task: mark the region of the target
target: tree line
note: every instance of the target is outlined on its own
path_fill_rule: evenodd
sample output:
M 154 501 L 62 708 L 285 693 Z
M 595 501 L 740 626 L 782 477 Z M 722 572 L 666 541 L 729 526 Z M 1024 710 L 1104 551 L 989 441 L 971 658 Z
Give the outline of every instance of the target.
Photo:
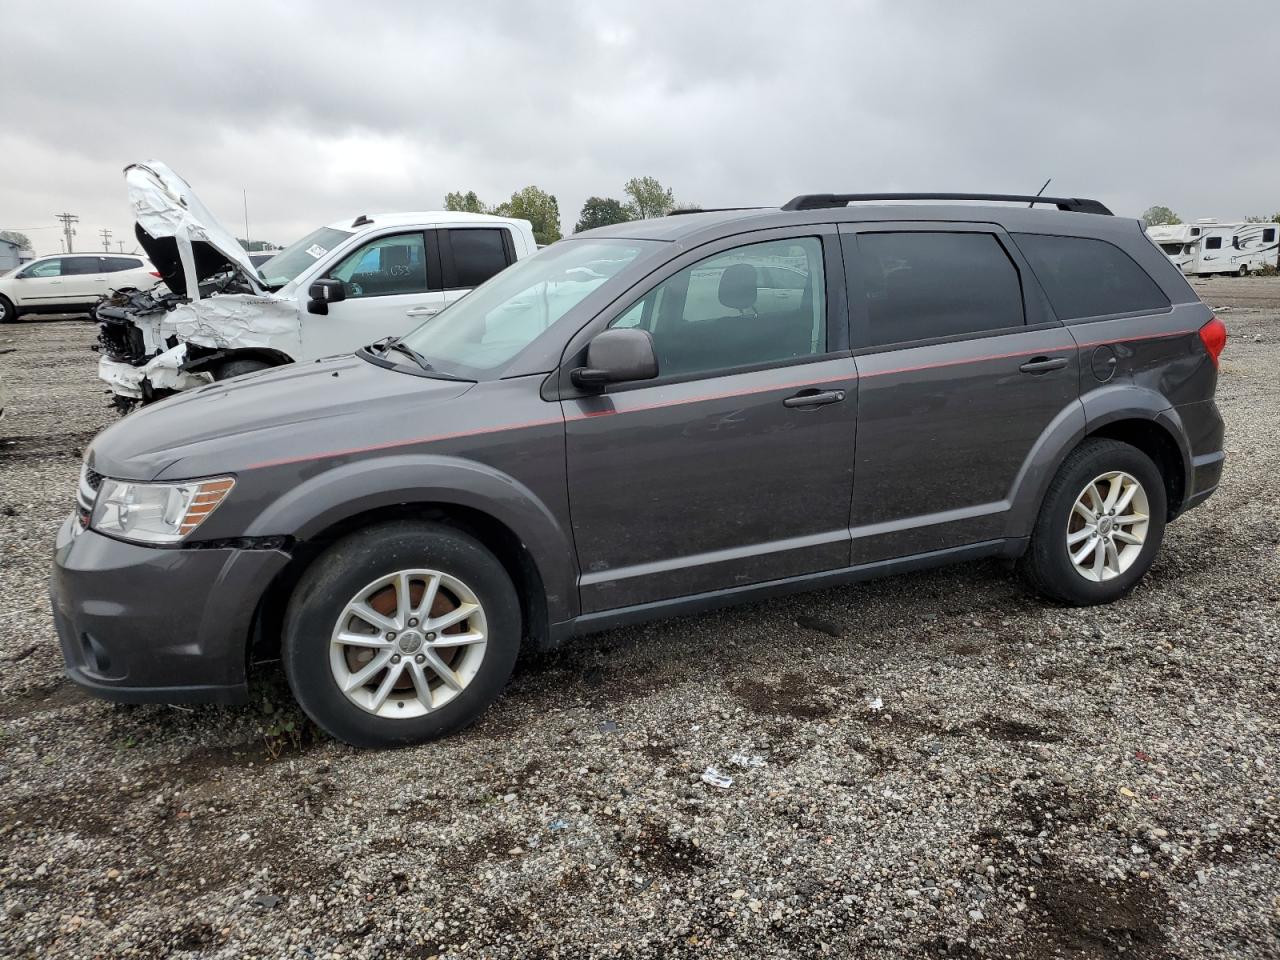
M 629 179 L 623 188 L 626 201 L 610 197 L 591 196 L 585 201 L 574 229 L 574 233 L 602 226 L 635 220 L 666 216 L 676 210 L 696 210 L 701 208 L 694 204 L 676 202 L 673 191 L 665 187 L 654 177 L 646 176 Z M 492 206 L 485 204 L 473 190 L 448 192 L 444 198 L 445 210 L 489 214 L 529 220 L 536 240 L 540 245 L 550 244 L 562 238 L 557 197 L 532 184 L 513 193 L 510 199 Z

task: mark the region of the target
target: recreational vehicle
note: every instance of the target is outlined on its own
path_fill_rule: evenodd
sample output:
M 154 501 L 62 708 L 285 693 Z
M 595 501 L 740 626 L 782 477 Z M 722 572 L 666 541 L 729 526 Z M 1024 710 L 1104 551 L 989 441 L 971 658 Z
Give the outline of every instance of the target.
M 1185 275 L 1233 274 L 1243 276 L 1259 271 L 1265 267 L 1277 267 L 1280 254 L 1280 223 L 1221 223 L 1211 219 L 1203 219 L 1191 224 L 1151 226 L 1147 233 Z

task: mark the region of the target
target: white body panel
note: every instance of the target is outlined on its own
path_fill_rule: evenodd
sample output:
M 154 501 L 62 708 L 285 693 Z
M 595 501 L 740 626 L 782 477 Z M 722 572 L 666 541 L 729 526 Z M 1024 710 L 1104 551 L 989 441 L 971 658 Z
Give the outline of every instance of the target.
M 112 290 L 127 287 L 149 288 L 158 281 L 151 266 L 143 256 L 118 254 L 74 253 L 37 258 L 11 274 L 0 278 L 0 292 L 20 309 L 53 311 L 60 307 L 78 308 L 93 304 Z M 132 261 L 142 264 L 138 268 L 122 270 L 109 269 L 113 262 Z

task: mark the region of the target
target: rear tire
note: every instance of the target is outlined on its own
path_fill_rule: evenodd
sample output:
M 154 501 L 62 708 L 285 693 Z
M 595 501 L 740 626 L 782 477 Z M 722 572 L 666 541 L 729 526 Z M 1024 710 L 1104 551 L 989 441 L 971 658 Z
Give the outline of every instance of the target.
M 13 323 L 17 321 L 18 317 L 15 306 L 11 300 L 0 294 L 0 323 Z
M 293 593 L 285 617 L 282 653 L 287 679 L 299 704 L 317 725 L 336 738 L 357 747 L 395 747 L 422 743 L 469 726 L 498 697 L 514 669 L 521 638 L 520 603 L 504 566 L 477 539 L 440 523 L 396 521 L 368 527 L 334 544 L 307 570 Z M 441 623 L 464 608 L 476 610 L 455 623 Z M 372 620 L 353 611 L 361 607 Z
M 1164 479 L 1153 461 L 1136 447 L 1111 439 L 1088 439 L 1068 455 L 1050 485 L 1034 527 L 1028 551 L 1019 562 L 1019 570 L 1035 591 L 1068 605 L 1083 606 L 1113 602 L 1129 593 L 1149 570 L 1160 547 L 1167 516 L 1167 498 Z
M 220 364 L 213 369 L 214 381 L 223 381 L 234 377 L 267 369 L 272 365 L 265 361 L 258 359 L 231 359 Z
M 1248 277 L 1249 271 L 1247 265 L 1241 265 L 1238 271 L 1237 276 L 1244 278 Z

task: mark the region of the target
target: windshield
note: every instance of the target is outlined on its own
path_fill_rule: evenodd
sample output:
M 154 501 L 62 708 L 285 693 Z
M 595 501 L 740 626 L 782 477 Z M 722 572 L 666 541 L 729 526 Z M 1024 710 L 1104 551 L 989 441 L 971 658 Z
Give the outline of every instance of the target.
M 643 251 L 658 246 L 658 241 L 622 240 L 563 240 L 504 270 L 401 339 L 435 366 L 467 377 L 492 371 L 506 363 L 579 302 L 632 262 Z
M 268 287 L 280 287 L 292 281 L 320 258 L 352 236 L 351 232 L 323 226 L 283 250 L 259 266 L 259 273 Z

